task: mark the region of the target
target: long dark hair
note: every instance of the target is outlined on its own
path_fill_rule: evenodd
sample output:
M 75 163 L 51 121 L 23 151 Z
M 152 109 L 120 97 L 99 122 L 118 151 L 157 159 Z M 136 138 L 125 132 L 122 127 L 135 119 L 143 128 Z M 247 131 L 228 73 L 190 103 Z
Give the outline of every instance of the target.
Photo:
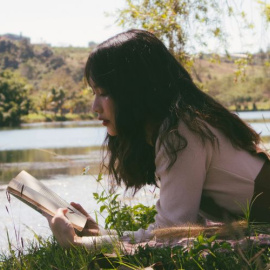
M 208 127 L 206 123 L 222 131 L 230 140 L 234 146 L 248 151 L 252 153 L 256 153 L 256 146 L 260 141 L 260 136 L 236 115 L 230 112 L 224 107 L 197 87 L 186 70 L 171 54 L 163 43 L 151 33 L 143 30 L 130 30 L 113 37 L 102 43 L 91 53 L 86 64 L 85 76 L 89 84 L 91 79 L 95 85 L 106 90 L 107 94 L 115 101 L 115 116 L 117 136 L 107 135 L 104 142 L 109 154 L 108 168 L 109 172 L 119 184 L 124 181 L 127 188 L 134 187 L 136 191 L 145 184 L 156 184 L 155 171 L 155 146 L 157 138 L 159 143 L 164 145 L 170 161 L 169 167 L 175 162 L 178 152 L 185 148 L 188 141 L 179 133 L 178 128 L 179 121 L 183 121 L 193 131 L 200 135 L 203 143 L 208 139 L 214 146 L 215 142 L 215 136 Z M 147 133 L 150 126 L 152 132 L 150 140 Z M 172 133 L 179 139 L 170 139 Z

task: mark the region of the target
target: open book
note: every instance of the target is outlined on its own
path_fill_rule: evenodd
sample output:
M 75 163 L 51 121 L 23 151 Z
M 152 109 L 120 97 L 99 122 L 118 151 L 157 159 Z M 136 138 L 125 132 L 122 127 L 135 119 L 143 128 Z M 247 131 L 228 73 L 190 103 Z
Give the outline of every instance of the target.
M 52 216 L 55 214 L 58 208 L 68 208 L 69 211 L 67 212 L 66 216 L 70 221 L 75 229 L 82 231 L 86 223 L 87 219 L 84 215 L 60 197 L 57 194 L 47 187 L 41 182 L 25 171 L 21 171 L 16 177 L 12 179 L 8 185 L 7 190 L 8 192 L 25 203 L 39 212 L 45 212 Z

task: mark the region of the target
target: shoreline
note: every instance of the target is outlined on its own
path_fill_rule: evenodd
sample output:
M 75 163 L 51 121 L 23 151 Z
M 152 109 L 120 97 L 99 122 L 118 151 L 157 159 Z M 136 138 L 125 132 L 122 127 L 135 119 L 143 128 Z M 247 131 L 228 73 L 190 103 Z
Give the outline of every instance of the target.
M 52 117 L 40 114 L 29 114 L 21 118 L 21 123 L 15 126 L 6 126 L 0 127 L 0 131 L 2 130 L 18 128 L 31 128 L 36 127 L 65 126 L 65 127 L 69 126 L 71 127 L 75 125 L 82 126 L 102 126 L 99 120 L 93 117 L 93 115 L 89 116 L 85 116 L 79 117 L 81 116 L 69 114 L 61 116 L 52 116 Z M 249 122 L 261 122 L 270 123 L 270 107 L 269 109 L 247 110 L 230 110 L 231 112 L 236 114 L 241 117 L 244 121 Z M 266 112 L 268 117 L 264 117 L 262 114 Z M 249 115 L 253 114 L 258 116 L 250 117 Z
M 24 116 L 20 125 L 21 126 L 37 123 L 37 124 L 41 123 L 46 124 L 52 123 L 53 124 L 59 123 L 74 122 L 100 122 L 92 116 L 93 115 L 86 117 L 84 116 L 80 117 L 76 115 L 69 114 L 61 116 L 56 116 L 52 118 L 48 118 L 45 116 L 41 114 L 34 114 L 39 117 L 37 118 L 31 118 L 31 114 L 27 114 L 29 115 Z M 229 110 L 232 112 L 237 114 L 246 113 L 253 113 L 266 112 L 270 112 L 270 107 L 267 109 L 247 110 Z M 43 118 L 41 120 L 40 116 L 41 117 Z

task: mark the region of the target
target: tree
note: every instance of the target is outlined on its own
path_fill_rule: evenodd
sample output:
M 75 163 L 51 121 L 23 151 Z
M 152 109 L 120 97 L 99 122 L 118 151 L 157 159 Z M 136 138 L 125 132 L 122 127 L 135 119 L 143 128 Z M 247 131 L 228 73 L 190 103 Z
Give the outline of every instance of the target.
M 52 94 L 45 91 L 41 94 L 39 101 L 39 107 L 42 112 L 43 110 L 44 115 L 45 114 L 49 107 L 51 100 L 52 96 L 50 95 Z
M 19 43 L 19 49 L 20 53 L 19 54 L 19 58 L 23 61 L 25 61 L 29 59 L 29 58 L 33 58 L 35 54 L 34 55 L 33 45 L 31 45 L 29 41 L 26 39 L 22 39 Z
M 246 74 L 249 67 L 252 66 L 253 60 L 252 56 L 246 51 L 241 54 L 230 55 L 228 47 L 232 33 L 238 32 L 243 42 L 247 36 L 251 37 L 255 32 L 267 30 L 267 25 L 270 21 L 270 5 L 262 1 L 244 0 L 240 1 L 228 0 L 125 0 L 126 6 L 117 11 L 118 23 L 126 28 L 135 28 L 144 29 L 153 33 L 164 42 L 174 56 L 186 67 L 193 77 L 196 84 L 203 90 L 207 91 L 207 79 L 202 75 L 205 66 L 200 67 L 195 63 L 200 57 L 199 51 L 209 51 L 210 43 L 218 49 L 214 53 L 210 54 L 206 53 L 204 55 L 209 62 L 232 62 L 235 66 L 231 73 L 233 75 L 227 78 L 231 84 L 230 88 L 236 91 L 229 94 L 227 89 L 222 90 L 219 84 L 215 85 L 215 90 L 211 89 L 210 94 L 215 93 L 215 97 L 219 98 L 225 105 L 229 106 L 260 101 L 257 99 L 264 99 L 268 92 L 261 87 L 260 94 L 256 94 L 254 89 L 259 90 L 250 84 L 246 84 L 252 90 L 242 88 L 236 84 L 241 85 L 247 78 Z M 253 29 L 252 17 L 249 17 L 249 6 L 252 10 L 255 8 L 260 8 L 262 12 L 261 18 L 266 24 L 261 23 L 261 29 Z M 266 75 L 270 66 L 268 54 L 261 65 L 265 67 Z M 221 57 L 221 53 L 225 53 L 225 57 Z M 208 80 L 212 77 L 209 73 Z
M 91 109 L 91 105 L 93 97 L 93 95 L 91 95 L 91 92 L 89 88 L 84 88 L 86 89 L 83 89 L 79 92 L 76 93 L 72 99 L 72 105 L 71 103 L 72 111 L 73 113 L 84 114 L 90 113 Z
M 18 49 L 17 45 L 12 42 L 8 40 L 0 40 L 0 53 L 8 53 L 13 54 L 17 52 L 18 50 Z
M 0 126 L 15 126 L 21 124 L 21 118 L 23 115 L 27 115 L 29 111 L 32 107 L 32 101 L 28 96 L 29 90 L 25 80 L 9 70 L 5 70 L 7 71 L 0 72 Z
M 70 69 L 64 66 L 61 68 L 59 68 L 46 74 L 45 75 L 44 73 L 42 78 L 39 82 L 39 87 L 43 89 L 49 89 L 56 88 L 54 89 L 62 88 L 66 90 L 67 91 L 71 91 L 74 89 L 76 89 L 77 85 L 73 79 L 71 73 Z
M 63 107 L 66 100 L 66 94 L 62 88 L 57 88 L 59 89 L 52 88 L 51 91 L 51 95 L 52 93 L 51 99 L 53 107 L 53 108 L 55 115 L 60 109 L 61 117 L 63 114 Z
M 230 33 L 227 32 L 225 25 L 226 18 L 235 18 L 243 30 L 246 28 L 251 28 L 254 26 L 248 21 L 246 13 L 241 8 L 242 1 L 239 2 L 231 0 L 126 0 L 126 7 L 118 12 L 118 22 L 124 26 L 142 28 L 154 33 L 158 37 L 165 42 L 170 50 L 180 61 L 187 60 L 185 57 L 186 53 L 194 52 L 197 47 L 201 48 L 208 45 L 210 39 L 214 39 L 223 44 L 226 51 L 226 41 Z
M 47 47 L 43 47 L 41 52 L 36 56 L 39 57 L 43 60 L 45 60 L 51 57 L 52 55 L 53 57 L 53 52 L 50 48 L 46 46 Z
M 48 64 L 48 66 L 54 70 L 58 69 L 59 68 L 64 65 L 65 65 L 65 62 L 63 58 L 59 56 L 52 56 L 54 57 L 50 58 L 50 60 Z
M 270 4 L 268 4 L 262 1 L 258 1 L 259 4 L 261 4 L 262 10 L 262 12 L 266 20 L 266 22 L 270 22 Z

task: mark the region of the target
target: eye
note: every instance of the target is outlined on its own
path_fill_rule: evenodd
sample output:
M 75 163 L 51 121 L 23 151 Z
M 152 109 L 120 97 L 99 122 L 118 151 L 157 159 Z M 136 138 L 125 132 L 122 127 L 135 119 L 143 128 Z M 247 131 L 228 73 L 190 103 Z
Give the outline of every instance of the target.
M 103 97 L 107 97 L 109 95 L 107 91 L 102 88 L 98 87 L 94 88 L 95 87 L 92 87 L 92 91 L 93 95 L 95 95 Z

